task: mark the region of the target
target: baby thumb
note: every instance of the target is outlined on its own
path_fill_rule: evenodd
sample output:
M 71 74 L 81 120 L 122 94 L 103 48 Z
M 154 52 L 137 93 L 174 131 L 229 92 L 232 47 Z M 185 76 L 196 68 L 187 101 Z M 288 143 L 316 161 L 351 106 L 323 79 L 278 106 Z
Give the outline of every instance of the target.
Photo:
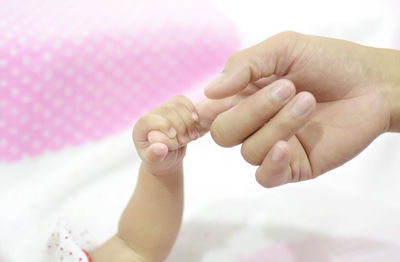
M 165 158 L 168 153 L 168 148 L 165 144 L 159 143 L 153 143 L 148 148 L 147 147 L 143 153 L 143 157 L 145 161 L 152 163 L 156 163 L 161 161 Z

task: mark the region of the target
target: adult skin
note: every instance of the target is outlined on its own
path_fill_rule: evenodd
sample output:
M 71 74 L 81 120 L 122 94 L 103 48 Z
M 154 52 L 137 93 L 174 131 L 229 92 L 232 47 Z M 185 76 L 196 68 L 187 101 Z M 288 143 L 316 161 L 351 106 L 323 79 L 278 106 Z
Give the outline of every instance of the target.
M 256 172 L 256 180 L 265 187 L 272 187 L 291 182 L 296 182 L 314 178 L 352 159 L 373 141 L 376 137 L 385 132 L 400 132 L 400 51 L 368 47 L 341 40 L 305 35 L 292 32 L 284 32 L 268 39 L 254 46 L 236 53 L 229 58 L 222 73 L 208 85 L 205 91 L 206 96 L 213 99 L 218 99 L 234 95 L 247 89 L 258 89 L 238 105 L 219 115 L 212 125 L 211 130 L 212 137 L 219 145 L 227 147 L 242 144 L 242 154 L 246 161 L 259 167 Z

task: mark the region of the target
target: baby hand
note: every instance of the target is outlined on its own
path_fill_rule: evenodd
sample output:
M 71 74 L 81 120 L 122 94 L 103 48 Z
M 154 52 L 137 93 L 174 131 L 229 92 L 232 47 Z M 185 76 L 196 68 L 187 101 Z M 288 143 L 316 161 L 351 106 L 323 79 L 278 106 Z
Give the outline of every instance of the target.
M 194 105 L 190 100 L 183 96 L 176 96 L 166 103 L 154 109 L 139 119 L 134 128 L 133 133 L 133 138 L 136 149 L 144 164 L 150 172 L 156 175 L 164 175 L 172 172 L 181 167 L 183 158 L 186 150 L 186 144 L 193 140 L 197 139 L 200 135 L 199 130 L 199 117 Z

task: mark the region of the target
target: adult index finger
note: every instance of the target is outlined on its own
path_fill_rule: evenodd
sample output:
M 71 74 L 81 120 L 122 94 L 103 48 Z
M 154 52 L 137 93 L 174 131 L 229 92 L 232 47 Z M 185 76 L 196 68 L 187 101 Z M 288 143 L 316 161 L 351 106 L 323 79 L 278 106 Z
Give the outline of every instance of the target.
M 222 146 L 227 147 L 234 146 L 243 142 L 248 137 L 263 126 L 267 122 L 295 95 L 295 88 L 293 83 L 288 80 L 282 79 L 276 81 L 245 99 L 241 103 L 229 110 L 219 115 L 212 124 L 211 129 L 211 134 L 216 143 Z

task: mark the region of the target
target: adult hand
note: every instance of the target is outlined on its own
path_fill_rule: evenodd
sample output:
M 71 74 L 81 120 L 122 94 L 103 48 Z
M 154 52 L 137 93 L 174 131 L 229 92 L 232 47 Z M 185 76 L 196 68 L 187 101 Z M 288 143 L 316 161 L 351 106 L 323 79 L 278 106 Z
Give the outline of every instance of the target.
M 313 178 L 346 162 L 354 157 L 385 131 L 400 131 L 400 76 L 400 51 L 372 48 L 340 40 L 298 34 L 291 32 L 285 32 L 268 39 L 257 45 L 233 54 L 227 62 L 224 71 L 208 85 L 205 92 L 209 98 L 217 99 L 232 96 L 245 89 L 257 88 L 260 90 L 250 95 L 238 105 L 218 116 L 211 126 L 212 137 L 219 145 L 228 147 L 242 143 L 242 156 L 251 164 L 260 165 L 256 173 L 256 180 L 266 188 Z

